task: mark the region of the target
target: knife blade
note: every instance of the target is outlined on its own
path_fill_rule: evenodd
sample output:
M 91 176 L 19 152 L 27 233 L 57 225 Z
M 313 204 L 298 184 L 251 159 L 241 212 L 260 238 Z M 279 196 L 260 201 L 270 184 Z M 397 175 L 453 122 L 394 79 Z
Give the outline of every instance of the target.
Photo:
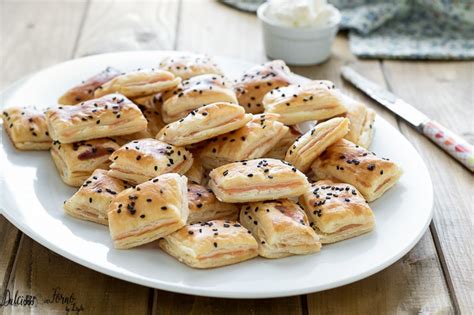
M 370 97 L 396 114 L 417 128 L 421 130 L 423 126 L 429 119 L 427 116 L 406 102 L 396 96 L 390 92 L 364 77 L 348 66 L 343 66 L 341 70 L 343 78 L 350 82 Z
M 357 88 L 382 105 L 415 127 L 418 131 L 422 133 L 441 148 L 460 162 L 472 172 L 474 172 L 474 146 L 469 143 L 461 137 L 435 121 L 432 120 L 417 109 L 392 93 L 361 75 L 348 66 L 342 66 L 341 71 L 343 78 L 350 82 Z

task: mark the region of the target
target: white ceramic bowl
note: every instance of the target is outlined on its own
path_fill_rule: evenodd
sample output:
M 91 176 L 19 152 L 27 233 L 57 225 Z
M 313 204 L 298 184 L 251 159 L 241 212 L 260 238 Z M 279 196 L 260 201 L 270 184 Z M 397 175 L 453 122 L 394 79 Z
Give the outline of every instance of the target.
M 283 59 L 287 64 L 294 65 L 308 65 L 321 63 L 328 59 L 331 53 L 331 47 L 338 29 L 341 18 L 339 11 L 333 24 L 325 27 L 290 27 L 279 25 L 267 17 L 265 13 L 268 7 L 268 3 L 264 3 L 257 9 L 257 15 L 262 24 L 264 45 L 267 56 L 272 59 Z

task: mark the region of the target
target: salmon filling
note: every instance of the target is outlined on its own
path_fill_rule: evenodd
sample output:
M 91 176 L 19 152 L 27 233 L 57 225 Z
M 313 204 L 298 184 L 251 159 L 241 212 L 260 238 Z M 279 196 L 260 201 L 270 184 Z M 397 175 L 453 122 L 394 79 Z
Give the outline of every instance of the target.
M 228 255 L 237 256 L 245 254 L 247 252 L 255 252 L 256 250 L 257 249 L 252 249 L 248 248 L 250 249 L 243 249 L 231 251 L 225 251 L 214 253 L 210 255 L 206 255 L 204 256 L 198 257 L 198 260 L 203 261 L 209 259 L 219 258 L 225 255 Z
M 79 214 L 85 217 L 92 218 L 103 218 L 107 220 L 107 216 L 101 216 L 98 211 L 96 212 L 94 212 L 88 211 L 84 209 L 76 208 L 78 214 Z
M 254 186 L 246 186 L 245 188 L 241 188 L 223 189 L 222 190 L 227 193 L 236 193 L 245 192 L 253 190 L 277 189 L 284 188 L 290 188 L 294 186 L 298 186 L 301 185 L 301 182 L 291 182 L 287 183 L 283 183 L 281 184 Z
M 382 188 L 389 182 L 393 179 L 391 178 L 387 178 L 384 182 L 379 185 L 379 186 L 373 191 L 376 192 Z
M 140 230 L 136 230 L 128 232 L 121 234 L 114 239 L 116 241 L 125 239 L 126 238 L 134 236 L 139 236 L 145 234 L 150 231 L 159 229 L 160 228 L 169 226 L 177 223 L 177 221 L 172 221 L 161 225 L 151 224 Z
M 240 115 L 242 116 L 236 117 L 234 118 L 226 121 L 220 124 L 221 125 L 214 126 L 211 128 L 218 128 L 224 126 L 233 122 L 241 120 L 244 116 L 245 115 Z M 210 130 L 208 129 L 203 131 L 203 130 L 193 132 L 185 135 L 180 138 L 184 138 L 198 134 Z

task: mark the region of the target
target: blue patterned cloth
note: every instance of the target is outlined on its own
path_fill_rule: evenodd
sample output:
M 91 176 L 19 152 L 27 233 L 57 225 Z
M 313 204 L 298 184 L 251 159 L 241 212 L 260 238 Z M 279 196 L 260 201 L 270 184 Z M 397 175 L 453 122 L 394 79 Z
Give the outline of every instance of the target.
M 355 0 L 333 0 L 329 1 L 340 9 L 342 14 L 341 29 L 350 29 L 349 34 L 350 46 L 353 53 L 359 57 L 374 58 L 417 59 L 474 59 L 474 0 L 430 0 L 401 0 L 397 1 Z

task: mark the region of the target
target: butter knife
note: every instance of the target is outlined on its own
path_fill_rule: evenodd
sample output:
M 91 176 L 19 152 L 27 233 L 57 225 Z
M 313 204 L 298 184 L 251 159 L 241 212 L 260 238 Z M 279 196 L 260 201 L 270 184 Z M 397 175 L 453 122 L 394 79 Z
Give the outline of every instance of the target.
M 474 147 L 464 139 L 435 121 L 431 119 L 411 105 L 399 98 L 397 96 L 364 77 L 348 66 L 343 66 L 341 70 L 342 77 L 351 83 L 370 97 L 409 123 L 433 142 L 461 163 L 472 172 L 474 172 Z

